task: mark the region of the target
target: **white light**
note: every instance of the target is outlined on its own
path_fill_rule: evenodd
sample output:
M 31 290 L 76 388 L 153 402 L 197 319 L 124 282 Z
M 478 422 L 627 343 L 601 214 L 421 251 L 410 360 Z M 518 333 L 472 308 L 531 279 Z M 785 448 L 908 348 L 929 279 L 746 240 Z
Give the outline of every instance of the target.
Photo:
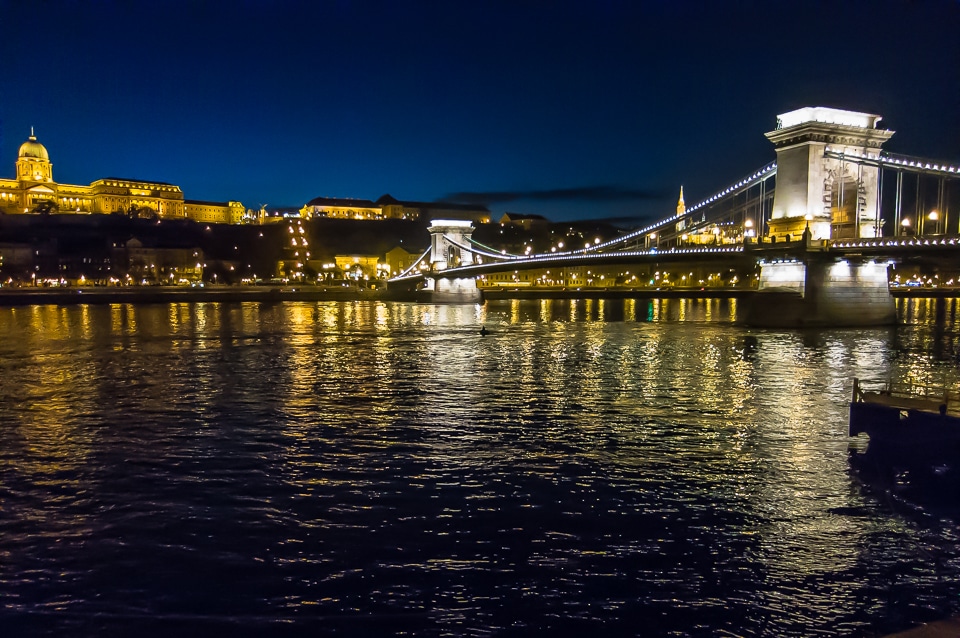
M 823 107 L 807 107 L 777 115 L 778 122 L 783 129 L 809 122 L 818 122 L 863 128 L 875 128 L 876 124 L 881 120 L 880 116 L 870 114 Z

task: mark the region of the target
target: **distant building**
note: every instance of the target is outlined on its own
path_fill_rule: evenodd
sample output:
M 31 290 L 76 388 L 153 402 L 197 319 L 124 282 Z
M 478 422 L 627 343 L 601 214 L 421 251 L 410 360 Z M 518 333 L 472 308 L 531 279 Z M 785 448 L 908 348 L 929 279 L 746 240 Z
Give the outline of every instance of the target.
M 202 223 L 214 223 L 237 224 L 242 223 L 246 214 L 246 210 L 242 203 L 237 201 L 219 202 L 210 202 L 194 200 L 184 200 L 185 209 L 187 218 Z
M 239 224 L 246 211 L 240 202 L 204 202 L 184 199 L 181 189 L 176 185 L 160 182 L 111 177 L 96 180 L 88 186 L 56 183 L 52 177 L 52 166 L 47 149 L 38 140 L 31 129 L 31 136 L 19 147 L 15 179 L 0 179 L 0 211 L 7 214 L 117 214 L 164 219 L 188 219 L 206 223 Z
M 383 209 L 384 218 L 417 220 L 420 216 L 421 212 L 420 208 L 400 201 L 388 194 L 384 194 L 375 202 Z
M 33 267 L 35 250 L 31 244 L 23 243 L 0 243 L 0 271 L 7 275 L 15 269 L 26 271 Z
M 127 241 L 114 247 L 114 263 L 117 267 L 117 271 L 126 273 L 137 283 L 144 281 L 149 283 L 170 284 L 201 281 L 206 260 L 202 250 L 198 247 L 189 247 L 171 248 L 146 245 L 142 239 L 132 238 Z
M 549 226 L 550 222 L 548 219 L 542 216 L 533 214 L 523 214 L 506 212 L 500 219 L 500 224 L 509 224 L 521 227 L 526 230 L 530 230 L 534 228 L 541 228 Z
M 307 219 L 318 217 L 347 219 L 368 220 L 383 219 L 383 212 L 379 205 L 369 200 L 361 199 L 317 197 L 307 203 L 301 211 L 302 216 Z
M 244 218 L 244 222 L 248 223 L 263 224 L 270 224 L 277 223 L 293 219 L 303 219 L 311 217 L 306 214 L 307 206 L 301 208 L 293 207 L 278 207 L 268 210 L 266 205 L 262 205 L 260 209 L 256 211 L 248 210 Z
M 337 270 L 343 274 L 344 278 L 358 281 L 365 280 L 377 279 L 381 271 L 380 257 L 377 255 L 354 255 L 335 255 L 335 261 Z
M 409 219 L 422 219 L 426 220 L 441 219 L 454 219 L 467 220 L 482 224 L 491 223 L 491 214 L 488 208 L 479 205 L 444 202 L 430 202 L 402 201 L 396 200 L 389 195 L 385 195 L 379 199 L 378 203 L 384 202 L 389 198 L 392 206 L 401 206 L 403 211 L 407 214 Z
M 318 217 L 365 220 L 396 219 L 414 220 L 421 219 L 460 219 L 469 220 L 479 223 L 488 223 L 492 220 L 490 212 L 486 207 L 466 204 L 435 202 L 400 201 L 386 193 L 375 202 L 363 199 L 319 197 L 309 201 L 301 210 L 301 216 L 307 219 Z
M 420 255 L 419 253 L 411 253 L 401 247 L 397 246 L 388 251 L 385 256 L 385 262 L 391 277 L 402 273 L 416 262 Z
M 676 217 L 680 218 L 685 214 L 686 210 L 683 193 L 683 188 L 681 184 L 679 198 L 676 209 Z M 676 229 L 678 232 L 684 230 L 687 225 L 687 220 L 684 218 L 678 221 L 676 225 Z

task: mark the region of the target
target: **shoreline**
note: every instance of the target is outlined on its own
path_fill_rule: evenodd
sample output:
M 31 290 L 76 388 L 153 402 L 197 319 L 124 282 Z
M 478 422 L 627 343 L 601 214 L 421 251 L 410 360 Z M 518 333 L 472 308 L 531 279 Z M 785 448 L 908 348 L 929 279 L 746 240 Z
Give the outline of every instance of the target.
M 288 301 L 343 301 L 378 300 L 385 297 L 385 291 L 316 287 L 211 286 L 202 288 L 191 288 L 158 286 L 154 287 L 111 288 L 107 287 L 79 287 L 44 289 L 0 289 L 0 307 L 35 305 L 114 304 L 130 303 L 143 304 L 156 303 L 247 302 L 274 303 Z
M 0 307 L 36 305 L 112 304 L 129 303 L 200 303 L 215 302 L 230 303 L 245 302 L 274 303 L 290 301 L 306 302 L 325 301 L 427 301 L 416 292 L 384 289 L 368 289 L 301 286 L 270 287 L 260 286 L 210 286 L 202 288 L 167 287 L 165 286 L 119 288 L 97 287 L 43 288 L 0 288 Z M 520 299 L 657 299 L 699 298 L 710 299 L 748 298 L 758 292 L 752 289 L 654 290 L 581 289 L 577 290 L 514 289 L 510 290 L 481 290 L 484 300 Z M 890 291 L 894 298 L 960 298 L 960 289 L 895 288 Z

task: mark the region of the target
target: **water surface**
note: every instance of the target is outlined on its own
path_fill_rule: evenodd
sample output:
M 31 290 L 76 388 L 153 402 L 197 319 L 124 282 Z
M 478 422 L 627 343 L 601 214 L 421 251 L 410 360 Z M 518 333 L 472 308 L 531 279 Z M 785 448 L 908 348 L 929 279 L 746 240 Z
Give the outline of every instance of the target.
M 530 635 L 754 636 L 871 635 L 960 612 L 960 555 L 956 521 L 933 506 L 911 507 L 884 488 L 865 484 L 852 469 L 846 423 L 852 378 L 956 382 L 956 301 L 911 300 L 900 303 L 904 325 L 892 330 L 756 331 L 735 325 L 736 301 L 553 301 L 444 306 L 387 303 L 178 304 L 4 308 L 0 315 L 0 622 L 18 635 L 357 635 L 479 636 Z

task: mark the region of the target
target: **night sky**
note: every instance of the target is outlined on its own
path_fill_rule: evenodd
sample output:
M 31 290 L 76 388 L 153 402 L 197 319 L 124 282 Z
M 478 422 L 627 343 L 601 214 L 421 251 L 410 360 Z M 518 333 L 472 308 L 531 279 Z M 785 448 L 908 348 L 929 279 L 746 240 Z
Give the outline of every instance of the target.
M 387 192 L 400 199 L 430 201 L 451 197 L 488 204 L 492 210 L 542 214 L 552 219 L 659 217 L 672 212 L 681 183 L 691 205 L 775 158 L 772 146 L 762 134 L 774 128 L 776 114 L 804 106 L 829 106 L 882 114 L 882 126 L 896 130 L 887 150 L 960 163 L 960 1 L 789 2 L 783 1 L 702 3 L 654 1 L 512 2 L 284 2 L 179 2 L 0 0 L 0 177 L 13 177 L 17 150 L 33 126 L 50 153 L 56 182 L 84 184 L 109 175 L 179 184 L 188 199 L 241 201 L 248 207 L 300 206 L 315 196 L 376 198 Z

